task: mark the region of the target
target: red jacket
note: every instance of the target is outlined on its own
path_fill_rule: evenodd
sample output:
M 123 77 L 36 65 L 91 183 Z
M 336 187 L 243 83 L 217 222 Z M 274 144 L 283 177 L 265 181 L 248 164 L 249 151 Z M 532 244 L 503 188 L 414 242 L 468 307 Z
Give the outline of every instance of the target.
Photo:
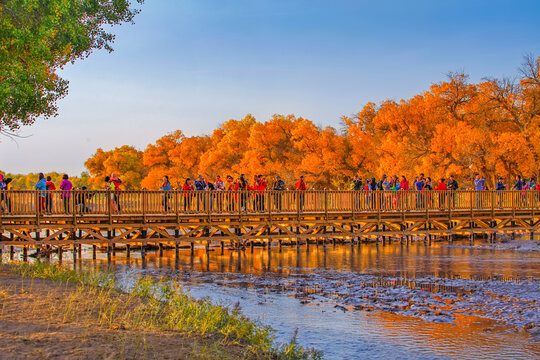
M 300 180 L 295 184 L 296 189 L 299 190 L 306 190 L 306 185 L 304 181 Z
M 409 190 L 409 182 L 406 180 L 401 180 L 400 185 L 400 190 Z
M 446 191 L 447 189 L 447 187 L 445 183 L 444 182 L 440 182 L 435 189 L 436 190 Z
M 53 182 L 52 181 L 48 181 L 47 180 L 46 185 L 47 190 L 56 190 L 56 188 Z
M 189 185 L 185 184 L 183 186 L 183 190 L 185 193 L 184 192 L 184 197 L 186 197 L 189 195 L 185 192 L 189 191 L 193 191 L 194 190 L 194 186 L 193 185 Z

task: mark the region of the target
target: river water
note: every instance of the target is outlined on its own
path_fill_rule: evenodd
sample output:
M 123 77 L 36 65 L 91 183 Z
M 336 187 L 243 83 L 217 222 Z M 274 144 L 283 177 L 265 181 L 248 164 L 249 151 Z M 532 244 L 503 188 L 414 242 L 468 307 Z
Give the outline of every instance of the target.
M 298 328 L 297 342 L 303 346 L 322 350 L 326 359 L 540 359 L 540 333 L 537 326 L 540 322 L 540 241 L 523 241 L 495 245 L 476 243 L 470 247 L 468 242 L 451 244 L 434 242 L 430 247 L 419 242 L 408 245 L 392 244 L 333 245 L 302 247 L 264 248 L 228 250 L 196 248 L 193 257 L 188 249 L 182 249 L 176 259 L 174 250 L 166 250 L 161 258 L 158 252 L 148 252 L 143 262 L 139 252 L 132 251 L 130 259 L 124 251 L 116 251 L 109 262 L 105 253 L 98 253 L 97 260 L 91 260 L 91 251 L 85 250 L 75 266 L 85 268 L 109 268 L 116 272 L 119 279 L 128 283 L 142 274 L 170 279 L 181 283 L 186 291 L 197 297 L 209 297 L 215 301 L 232 305 L 239 303 L 243 313 L 276 329 L 277 341 L 288 342 Z

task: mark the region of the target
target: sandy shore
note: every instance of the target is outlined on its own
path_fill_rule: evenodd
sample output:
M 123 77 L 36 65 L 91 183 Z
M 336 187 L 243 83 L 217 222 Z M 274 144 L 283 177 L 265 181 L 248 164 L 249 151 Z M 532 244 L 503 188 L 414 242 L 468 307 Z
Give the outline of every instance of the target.
M 249 357 L 241 345 L 223 345 L 219 343 L 219 337 L 213 336 L 204 337 L 184 334 L 175 331 L 139 330 L 126 328 L 112 320 L 104 325 L 104 317 L 99 318 L 97 311 L 92 311 L 87 304 L 98 300 L 96 292 L 81 290 L 81 286 L 42 279 L 21 277 L 5 269 L 0 269 L 0 358 L 5 359 L 195 359 L 229 358 L 234 359 Z M 111 301 L 121 303 L 127 295 L 116 293 Z

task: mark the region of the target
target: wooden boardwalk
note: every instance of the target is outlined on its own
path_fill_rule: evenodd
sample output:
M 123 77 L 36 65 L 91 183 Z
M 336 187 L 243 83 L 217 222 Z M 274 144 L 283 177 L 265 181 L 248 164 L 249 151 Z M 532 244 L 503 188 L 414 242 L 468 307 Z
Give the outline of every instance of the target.
M 170 246 L 181 246 L 202 243 L 207 247 L 216 245 L 251 246 L 258 243 L 268 247 L 275 241 L 300 245 L 308 242 L 345 240 L 354 243 L 364 241 L 383 241 L 390 237 L 398 238 L 401 242 L 422 239 L 429 242 L 432 236 L 443 236 L 451 240 L 455 234 L 473 237 L 477 234 L 487 234 L 492 238 L 498 233 L 532 233 L 540 231 L 540 191 L 457 191 L 453 192 L 377 191 L 319 191 L 241 192 L 203 191 L 199 192 L 125 191 L 114 193 L 107 191 L 1 191 L 0 244 L 11 246 L 36 247 L 53 245 L 58 247 L 84 244 L 113 246 L 123 244 Z

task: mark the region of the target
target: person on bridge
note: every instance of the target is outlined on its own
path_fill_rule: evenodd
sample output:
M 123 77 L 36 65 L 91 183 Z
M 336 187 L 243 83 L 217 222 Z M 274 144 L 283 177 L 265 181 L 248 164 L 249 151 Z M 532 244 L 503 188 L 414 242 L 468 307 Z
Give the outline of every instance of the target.
M 1 174 L 0 175 L 0 204 L 1 206 L 3 201 L 4 203 L 5 204 L 1 207 L 0 211 L 6 211 L 6 209 L 9 214 L 11 211 L 11 200 L 10 195 L 7 194 L 2 192 L 8 190 L 10 184 L 12 180 L 12 178 L 6 177 Z
M 109 199 L 110 207 L 111 211 L 115 213 L 116 214 L 118 213 L 118 209 L 116 205 L 115 196 L 114 191 L 115 193 L 115 186 L 110 177 L 106 176 L 104 179 L 104 189 L 109 191 L 110 192 Z
M 277 211 L 281 211 L 282 209 L 282 194 L 278 193 L 285 190 L 285 184 L 283 180 L 281 179 L 279 175 L 277 175 L 272 187 L 272 190 L 276 192 L 274 196 L 274 201 Z
M 170 194 L 171 186 L 169 179 L 169 178 L 166 174 L 163 178 L 161 187 L 160 188 L 160 189 L 165 192 L 162 194 L 163 200 L 163 204 L 165 213 L 168 212 L 169 207 L 168 205 L 168 201 L 171 196 Z
M 64 211 L 69 214 L 70 206 L 69 206 L 71 195 L 71 190 L 73 189 L 73 185 L 72 184 L 69 180 L 69 178 L 67 174 L 63 174 L 63 179 L 60 184 L 60 189 L 66 191 L 61 194 L 62 199 L 63 197 Z
M 441 178 L 436 188 L 434 189 L 439 193 L 437 193 L 439 201 L 439 209 L 441 209 L 441 210 L 445 207 L 446 201 L 446 196 L 447 186 L 444 178 Z
M 230 211 L 234 211 L 235 207 L 235 202 L 237 202 L 237 194 L 233 194 L 230 192 L 236 191 L 237 185 L 237 183 L 236 183 L 231 175 L 227 175 L 226 180 L 225 188 L 227 192 L 228 192 L 226 196 L 227 204 L 227 210 Z
M 198 179 L 194 181 L 194 185 L 196 192 L 208 190 L 207 189 L 207 184 L 204 180 L 203 176 L 199 173 L 198 178 Z M 200 193 L 196 195 L 197 209 L 197 211 L 204 211 L 205 207 L 205 195 Z
M 353 190 L 355 191 L 359 191 L 363 190 L 363 188 L 362 179 L 357 175 L 355 175 L 353 181 Z
M 184 212 L 187 212 L 191 210 L 191 200 L 192 196 L 191 191 L 195 190 L 194 186 L 191 183 L 191 179 L 187 177 L 183 186 L 184 198 Z
M 476 192 L 483 191 L 485 190 L 485 185 L 486 179 L 485 177 L 481 177 L 480 174 L 477 173 L 475 177 L 474 184 L 474 188 Z M 483 206 L 482 195 L 478 193 L 475 193 L 476 200 L 476 204 L 477 208 L 481 209 Z
M 506 185 L 504 182 L 504 181 L 503 177 L 499 177 L 497 182 L 496 185 L 495 189 L 497 192 L 506 190 Z M 497 202 L 498 206 L 502 208 L 502 195 L 499 193 L 497 193 Z
M 45 197 L 45 211 L 46 211 L 50 213 L 52 212 L 52 194 L 48 192 Z M 52 180 L 51 176 L 47 176 L 46 179 L 46 186 L 48 191 L 55 191 L 56 187 Z
M 39 173 L 38 177 L 39 181 L 35 184 L 34 188 L 38 190 L 43 191 L 38 194 L 38 203 L 39 211 L 43 211 L 45 207 L 45 200 L 47 187 L 46 186 L 46 181 L 45 177 L 43 173 Z
M 516 182 L 512 188 L 513 190 L 517 190 L 521 191 L 523 188 L 523 184 L 521 175 L 517 175 L 516 178 Z
M 114 187 L 114 195 L 113 199 L 116 204 L 117 211 L 120 212 L 121 210 L 120 201 L 120 187 L 122 184 L 122 182 L 118 176 L 114 173 L 112 173 L 110 179 L 110 180 Z
M 267 184 L 264 178 L 260 173 L 258 177 L 256 189 L 258 191 L 256 195 L 256 196 L 258 207 L 257 209 L 260 211 L 264 211 L 265 209 L 265 197 L 264 193 L 267 189 Z
M 299 211 L 303 211 L 302 210 L 304 206 L 304 200 L 305 200 L 303 192 L 306 191 L 306 185 L 304 181 L 304 177 L 302 174 L 299 179 L 295 185 L 296 190 L 299 192 Z
M 528 185 L 529 186 L 529 190 L 536 190 L 537 186 L 536 181 L 535 183 L 535 179 L 536 178 L 532 177 L 531 178 Z
M 415 191 L 416 189 L 419 193 L 416 194 L 416 206 L 419 208 L 424 208 L 425 204 L 425 198 L 422 193 L 420 193 L 424 188 L 426 180 L 423 173 L 421 173 L 419 177 L 417 177 L 414 183 Z
M 242 211 L 246 210 L 247 193 L 246 192 L 249 188 L 250 187 L 249 183 L 245 178 L 245 174 L 241 174 L 239 179 L 237 180 L 235 188 L 235 191 L 239 191 L 241 192 L 240 197 L 240 206 Z
M 220 175 L 217 175 L 214 185 L 215 189 L 218 193 L 215 194 L 216 200 L 216 206 L 217 210 L 221 212 L 223 209 L 224 194 L 222 193 L 225 189 L 225 184 L 221 178 Z

